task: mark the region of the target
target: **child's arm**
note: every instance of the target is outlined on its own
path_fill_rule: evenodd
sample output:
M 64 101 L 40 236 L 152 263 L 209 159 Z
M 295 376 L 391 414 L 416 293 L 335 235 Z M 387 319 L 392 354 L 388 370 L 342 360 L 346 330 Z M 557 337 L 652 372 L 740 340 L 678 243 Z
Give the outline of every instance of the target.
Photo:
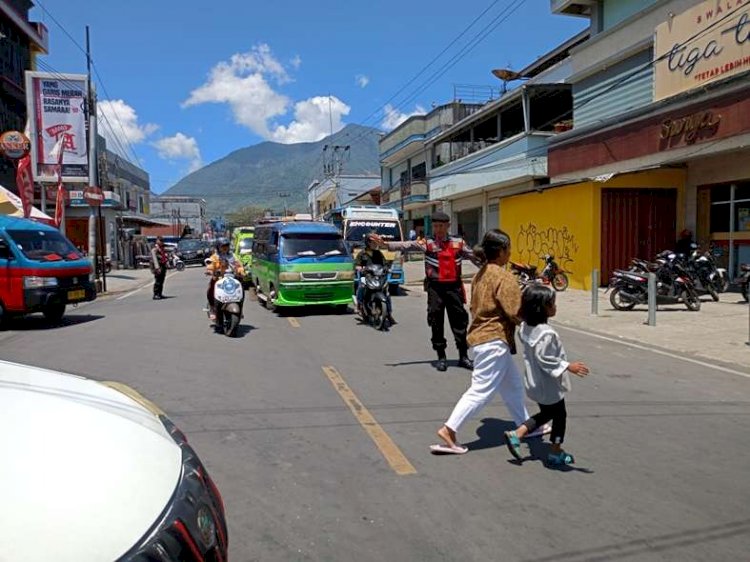
M 563 359 L 563 354 L 562 347 L 556 334 L 552 333 L 548 333 L 541 338 L 533 347 L 535 357 L 540 368 L 548 375 L 554 378 L 560 377 L 569 367 L 571 364 Z

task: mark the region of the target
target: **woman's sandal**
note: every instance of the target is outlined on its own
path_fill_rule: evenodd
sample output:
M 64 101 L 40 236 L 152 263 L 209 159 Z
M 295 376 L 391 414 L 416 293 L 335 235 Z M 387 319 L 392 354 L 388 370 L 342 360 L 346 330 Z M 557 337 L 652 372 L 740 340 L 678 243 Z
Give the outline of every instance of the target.
M 512 456 L 518 460 L 522 459 L 521 451 L 520 447 L 521 443 L 515 431 L 504 431 L 505 442 L 508 449 Z

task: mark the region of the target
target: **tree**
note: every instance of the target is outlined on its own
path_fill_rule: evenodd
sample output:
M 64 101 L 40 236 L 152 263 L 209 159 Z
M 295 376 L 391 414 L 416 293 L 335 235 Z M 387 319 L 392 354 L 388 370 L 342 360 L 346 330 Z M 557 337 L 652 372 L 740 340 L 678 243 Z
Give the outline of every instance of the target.
M 227 215 L 227 228 L 232 229 L 241 226 L 253 225 L 257 220 L 264 217 L 265 212 L 263 208 L 254 206 L 247 206 Z

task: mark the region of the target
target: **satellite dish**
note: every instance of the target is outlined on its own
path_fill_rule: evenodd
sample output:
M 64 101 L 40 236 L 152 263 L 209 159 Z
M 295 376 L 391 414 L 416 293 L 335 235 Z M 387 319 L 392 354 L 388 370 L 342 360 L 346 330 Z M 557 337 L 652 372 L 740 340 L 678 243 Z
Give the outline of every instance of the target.
M 507 82 L 517 80 L 523 78 L 521 74 L 515 71 L 508 69 L 492 69 L 492 74 L 501 80 Z

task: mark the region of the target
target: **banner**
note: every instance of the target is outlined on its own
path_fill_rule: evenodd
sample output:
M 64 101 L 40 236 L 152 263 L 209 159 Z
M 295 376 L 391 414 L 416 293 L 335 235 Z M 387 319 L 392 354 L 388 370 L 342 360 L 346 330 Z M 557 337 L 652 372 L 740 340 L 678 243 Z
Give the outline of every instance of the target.
M 654 80 L 654 102 L 659 100 L 750 70 L 750 0 L 707 0 L 683 12 L 673 16 L 656 28 L 654 55 L 655 59 Z
M 57 188 L 55 212 L 54 217 L 54 221 L 57 228 L 61 229 L 63 226 L 65 207 L 65 193 L 62 176 L 63 157 L 64 153 L 63 146 L 65 143 L 65 138 L 61 137 L 53 149 L 53 155 L 56 151 L 57 160 L 58 182 Z
M 34 183 L 31 171 L 31 160 L 29 154 L 18 160 L 18 165 L 16 173 L 16 177 L 17 187 L 22 204 L 24 218 L 29 218 L 33 206 L 34 196 Z
M 85 75 L 66 75 L 26 71 L 27 105 L 30 122 L 32 168 L 36 181 L 58 183 L 58 156 L 53 149 L 60 143 L 63 153 L 62 176 L 66 182 L 88 183 L 89 179 L 87 140 L 86 136 L 87 126 L 86 106 L 87 90 L 87 80 Z

